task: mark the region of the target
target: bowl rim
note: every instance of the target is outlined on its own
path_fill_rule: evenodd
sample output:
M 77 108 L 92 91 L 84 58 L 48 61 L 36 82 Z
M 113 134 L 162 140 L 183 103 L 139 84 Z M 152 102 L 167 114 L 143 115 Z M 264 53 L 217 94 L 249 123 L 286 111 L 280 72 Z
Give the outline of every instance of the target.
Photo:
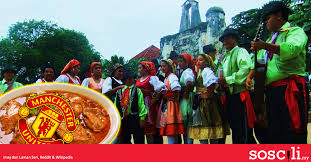
M 110 127 L 109 131 L 105 137 L 99 144 L 110 144 L 114 141 L 118 134 L 120 130 L 121 124 L 121 118 L 118 110 L 111 100 L 106 96 L 99 92 L 84 86 L 66 83 L 52 82 L 50 83 L 38 83 L 30 84 L 20 87 L 14 89 L 8 92 L 1 95 L 0 96 L 0 107 L 1 107 L 10 100 L 18 97 L 24 94 L 35 93 L 41 91 L 51 91 L 55 90 L 58 91 L 75 93 L 83 96 L 89 99 L 91 99 L 95 101 L 106 109 L 109 114 L 110 120 Z M 88 96 L 92 95 L 92 98 Z

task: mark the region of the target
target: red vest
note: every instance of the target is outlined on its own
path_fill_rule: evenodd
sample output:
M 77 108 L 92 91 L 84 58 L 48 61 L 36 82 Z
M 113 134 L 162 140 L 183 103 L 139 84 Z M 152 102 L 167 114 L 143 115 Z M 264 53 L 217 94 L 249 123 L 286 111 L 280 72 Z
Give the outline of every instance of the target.
M 151 76 L 148 76 L 142 83 L 141 80 L 143 78 L 139 78 L 136 83 L 136 87 L 140 89 L 141 89 L 142 92 L 145 98 L 147 96 L 152 96 L 152 95 L 154 91 L 154 87 L 150 84 L 149 80 L 150 81 Z
M 88 87 L 97 91 L 100 92 L 102 91 L 104 81 L 103 80 L 101 84 L 100 85 L 100 86 L 96 83 L 92 77 L 88 78 L 89 80 L 89 86 Z

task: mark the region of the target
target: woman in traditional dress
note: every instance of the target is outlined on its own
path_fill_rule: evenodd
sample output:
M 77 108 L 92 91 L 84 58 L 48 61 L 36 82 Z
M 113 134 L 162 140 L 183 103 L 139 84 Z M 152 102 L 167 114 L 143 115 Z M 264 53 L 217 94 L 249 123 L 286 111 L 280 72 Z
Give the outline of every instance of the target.
M 80 85 L 81 83 L 80 79 L 77 75 L 79 74 L 80 70 L 80 62 L 74 59 L 73 59 L 66 65 L 62 71 L 60 76 L 56 79 L 56 82 L 59 82 L 68 83 Z
M 190 138 L 199 140 L 201 144 L 217 144 L 219 140 L 223 138 L 230 133 L 229 126 L 228 122 L 227 122 L 225 114 L 224 109 L 221 104 L 220 98 L 214 93 L 218 79 L 213 72 L 215 66 L 212 59 L 209 55 L 205 54 L 198 55 L 198 62 L 199 72 L 196 79 L 195 84 L 195 92 L 194 107 L 195 113 L 193 117 L 193 121 L 192 125 L 189 130 L 189 134 Z
M 93 89 L 99 92 L 102 92 L 103 85 L 104 83 L 104 79 L 102 79 L 101 64 L 98 62 L 93 62 L 91 65 L 91 69 L 90 67 L 91 73 L 91 77 L 87 78 L 83 80 L 82 85 L 83 86 Z
M 179 100 L 179 94 L 181 90 L 181 86 L 177 77 L 174 73 L 176 73 L 176 69 L 172 60 L 168 59 L 163 59 L 161 63 L 161 69 L 164 74 L 165 72 L 165 78 L 164 83 L 166 86 L 167 90 L 162 92 L 163 96 L 163 98 L 161 102 L 160 119 L 158 123 L 159 123 L 160 131 L 160 135 L 167 136 L 169 145 L 170 144 L 175 144 L 180 143 L 178 139 L 179 135 L 184 134 L 184 127 L 182 119 L 182 114 L 180 109 Z
M 141 76 L 142 77 L 138 79 L 136 83 L 136 87 L 141 89 L 141 90 L 143 94 L 145 103 L 148 110 L 148 115 L 146 119 L 145 128 L 145 132 L 147 139 L 147 143 L 150 144 L 156 144 L 163 143 L 163 141 L 162 136 L 159 136 L 159 133 L 156 128 L 156 124 L 159 107 L 159 106 L 160 105 L 155 102 L 158 98 L 156 94 L 162 90 L 165 90 L 166 88 L 163 82 L 162 83 L 156 75 L 157 70 L 156 70 L 154 63 L 146 61 L 144 61 L 139 64 L 139 72 Z
M 179 66 L 182 70 L 183 71 L 181 75 L 180 82 L 182 88 L 181 95 L 180 106 L 182 114 L 182 119 L 184 123 L 185 133 L 183 137 L 185 145 L 186 144 L 193 144 L 193 139 L 192 139 L 188 137 L 189 133 L 189 125 L 190 127 L 192 123 L 193 107 L 193 90 L 195 78 L 195 72 L 194 74 L 195 68 L 195 64 L 191 55 L 187 53 L 183 53 L 178 57 L 177 61 L 179 65 Z
M 41 70 L 43 71 L 42 76 L 43 77 L 39 79 L 34 83 L 41 83 L 50 82 L 54 82 L 55 80 L 55 71 L 54 67 L 50 64 L 48 64 Z

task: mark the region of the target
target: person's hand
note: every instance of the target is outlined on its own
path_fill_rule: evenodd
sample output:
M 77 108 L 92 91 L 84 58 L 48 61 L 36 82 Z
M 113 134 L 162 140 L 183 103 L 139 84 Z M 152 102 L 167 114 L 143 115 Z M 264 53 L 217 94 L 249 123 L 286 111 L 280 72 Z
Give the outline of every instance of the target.
M 251 89 L 253 85 L 252 79 L 249 77 L 247 77 L 246 82 L 246 87 L 248 90 L 252 90 Z
M 126 86 L 125 85 L 121 85 L 116 88 L 118 89 L 122 89 Z
M 251 48 L 249 48 L 253 51 L 258 51 L 262 49 L 265 49 L 266 43 L 264 41 L 260 40 L 256 41 L 252 41 L 251 44 Z
M 143 128 L 145 127 L 145 120 L 140 120 L 140 127 Z
M 188 91 L 184 93 L 184 97 L 185 99 L 189 99 L 189 93 L 191 92 Z
M 158 99 L 156 98 L 152 98 L 150 102 L 150 105 L 155 105 Z

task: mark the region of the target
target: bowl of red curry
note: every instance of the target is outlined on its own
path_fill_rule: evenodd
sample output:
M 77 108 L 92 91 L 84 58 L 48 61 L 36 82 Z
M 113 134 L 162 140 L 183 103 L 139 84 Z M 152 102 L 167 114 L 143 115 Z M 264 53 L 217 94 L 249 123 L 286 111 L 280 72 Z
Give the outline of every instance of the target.
M 62 83 L 44 83 L 42 84 L 35 84 L 22 87 L 11 91 L 1 96 L 0 97 L 0 143 L 5 144 L 108 144 L 112 142 L 118 133 L 120 125 L 120 116 L 118 111 L 112 102 L 107 97 L 96 91 L 80 86 Z

